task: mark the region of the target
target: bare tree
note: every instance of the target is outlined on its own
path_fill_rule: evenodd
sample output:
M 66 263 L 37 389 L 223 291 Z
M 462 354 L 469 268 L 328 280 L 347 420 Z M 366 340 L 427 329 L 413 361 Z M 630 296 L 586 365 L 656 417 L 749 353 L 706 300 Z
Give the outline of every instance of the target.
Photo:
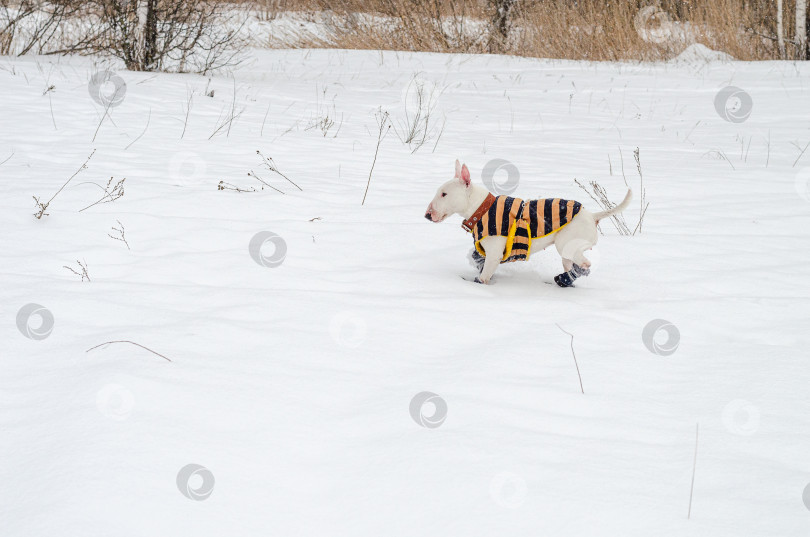
M 62 24 L 69 18 L 79 13 L 82 8 L 82 2 L 71 0 L 53 0 L 49 1 L 39 0 L 0 0 L 0 54 L 4 55 L 13 54 L 23 55 L 29 52 L 42 53 L 47 44 L 60 32 Z
M 495 10 L 491 23 L 490 37 L 488 45 L 489 52 L 495 53 L 504 51 L 506 49 L 510 28 L 510 16 L 517 0 L 491 0 L 493 6 Z
M 808 24 L 807 9 L 807 0 L 796 0 L 796 27 L 795 38 L 797 49 L 797 59 L 802 60 L 808 60 L 808 51 L 807 28 Z
M 783 7 L 784 0 L 777 0 L 777 38 L 778 48 L 781 59 L 786 59 L 785 39 L 784 28 L 784 5 Z
M 247 12 L 238 10 L 219 0 L 89 0 L 86 4 L 90 23 L 83 35 L 64 48 L 50 53 L 80 52 L 109 54 L 123 60 L 127 69 L 137 71 L 169 71 L 206 73 L 212 69 L 238 64 L 238 56 L 248 43 L 240 34 L 248 16 Z

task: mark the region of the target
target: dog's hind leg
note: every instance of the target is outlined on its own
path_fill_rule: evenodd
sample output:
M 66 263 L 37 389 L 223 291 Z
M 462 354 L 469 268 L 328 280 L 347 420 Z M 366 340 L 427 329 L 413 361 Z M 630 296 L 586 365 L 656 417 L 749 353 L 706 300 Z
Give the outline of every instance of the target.
M 565 272 L 570 271 L 572 268 L 574 263 L 573 260 L 564 258 L 562 260 L 563 267 Z
M 565 272 L 554 277 L 554 281 L 561 287 L 573 287 L 575 280 L 581 276 L 587 276 L 590 272 L 589 268 L 591 265 L 590 261 L 584 256 L 584 252 L 592 247 L 595 242 L 589 238 L 576 237 L 564 237 L 568 240 L 559 240 L 555 241 L 555 245 L 563 260 L 563 265 Z
M 591 263 L 584 255 L 584 251 L 578 251 L 574 258 L 574 266 L 578 265 L 585 269 L 590 269 Z

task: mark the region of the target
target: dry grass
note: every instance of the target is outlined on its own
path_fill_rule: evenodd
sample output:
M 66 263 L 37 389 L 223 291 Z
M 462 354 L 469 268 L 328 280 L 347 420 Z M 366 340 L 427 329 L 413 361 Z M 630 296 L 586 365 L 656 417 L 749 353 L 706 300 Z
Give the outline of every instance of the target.
M 511 20 L 510 38 L 501 50 L 511 55 L 587 60 L 654 60 L 671 58 L 693 43 L 700 43 L 743 60 L 780 59 L 776 43 L 776 2 L 772 0 L 646 0 L 609 1 L 605 0 L 517 0 Z M 318 13 L 326 24 L 326 33 L 317 36 L 302 30 L 295 46 L 311 48 L 338 48 L 480 53 L 490 50 L 489 28 L 495 12 L 492 3 L 482 0 L 245 0 L 259 3 L 266 18 L 274 18 L 283 11 Z M 786 0 L 784 17 L 788 59 L 798 57 L 797 45 L 793 44 L 795 8 L 794 0 Z M 638 31 L 640 10 L 649 5 L 656 6 L 657 15 L 646 22 L 652 30 L 664 30 L 668 39 L 647 39 Z

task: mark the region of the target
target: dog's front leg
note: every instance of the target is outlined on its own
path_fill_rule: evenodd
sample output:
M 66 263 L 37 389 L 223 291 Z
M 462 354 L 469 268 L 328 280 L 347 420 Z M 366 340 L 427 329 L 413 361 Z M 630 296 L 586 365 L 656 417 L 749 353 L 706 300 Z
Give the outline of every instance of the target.
M 506 238 L 497 236 L 495 237 L 487 237 L 481 240 L 480 244 L 485 251 L 486 257 L 482 271 L 478 279 L 481 283 L 488 284 L 491 278 L 495 272 L 503 256 L 504 249 L 506 245 Z

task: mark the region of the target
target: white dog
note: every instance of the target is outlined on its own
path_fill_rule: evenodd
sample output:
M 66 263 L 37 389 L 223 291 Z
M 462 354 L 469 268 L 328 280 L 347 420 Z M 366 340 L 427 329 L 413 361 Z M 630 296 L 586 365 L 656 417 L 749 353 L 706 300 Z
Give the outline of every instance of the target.
M 437 224 L 453 214 L 460 214 L 465 220 L 461 227 L 473 235 L 474 247 L 471 258 L 481 271 L 475 282 L 488 284 L 500 263 L 525 260 L 532 254 L 554 244 L 561 257 L 565 272 L 555 277 L 555 282 L 562 287 L 572 287 L 574 279 L 589 274 L 590 261 L 583 254 L 598 241 L 597 225 L 599 221 L 626 209 L 632 198 L 632 190 L 628 191 L 623 201 L 612 209 L 593 214 L 584 209 L 578 202 L 559 199 L 524 200 L 507 196 L 494 196 L 483 187 L 471 184 L 469 169 L 457 160 L 455 166 L 455 177 L 441 186 L 426 211 L 425 218 Z

